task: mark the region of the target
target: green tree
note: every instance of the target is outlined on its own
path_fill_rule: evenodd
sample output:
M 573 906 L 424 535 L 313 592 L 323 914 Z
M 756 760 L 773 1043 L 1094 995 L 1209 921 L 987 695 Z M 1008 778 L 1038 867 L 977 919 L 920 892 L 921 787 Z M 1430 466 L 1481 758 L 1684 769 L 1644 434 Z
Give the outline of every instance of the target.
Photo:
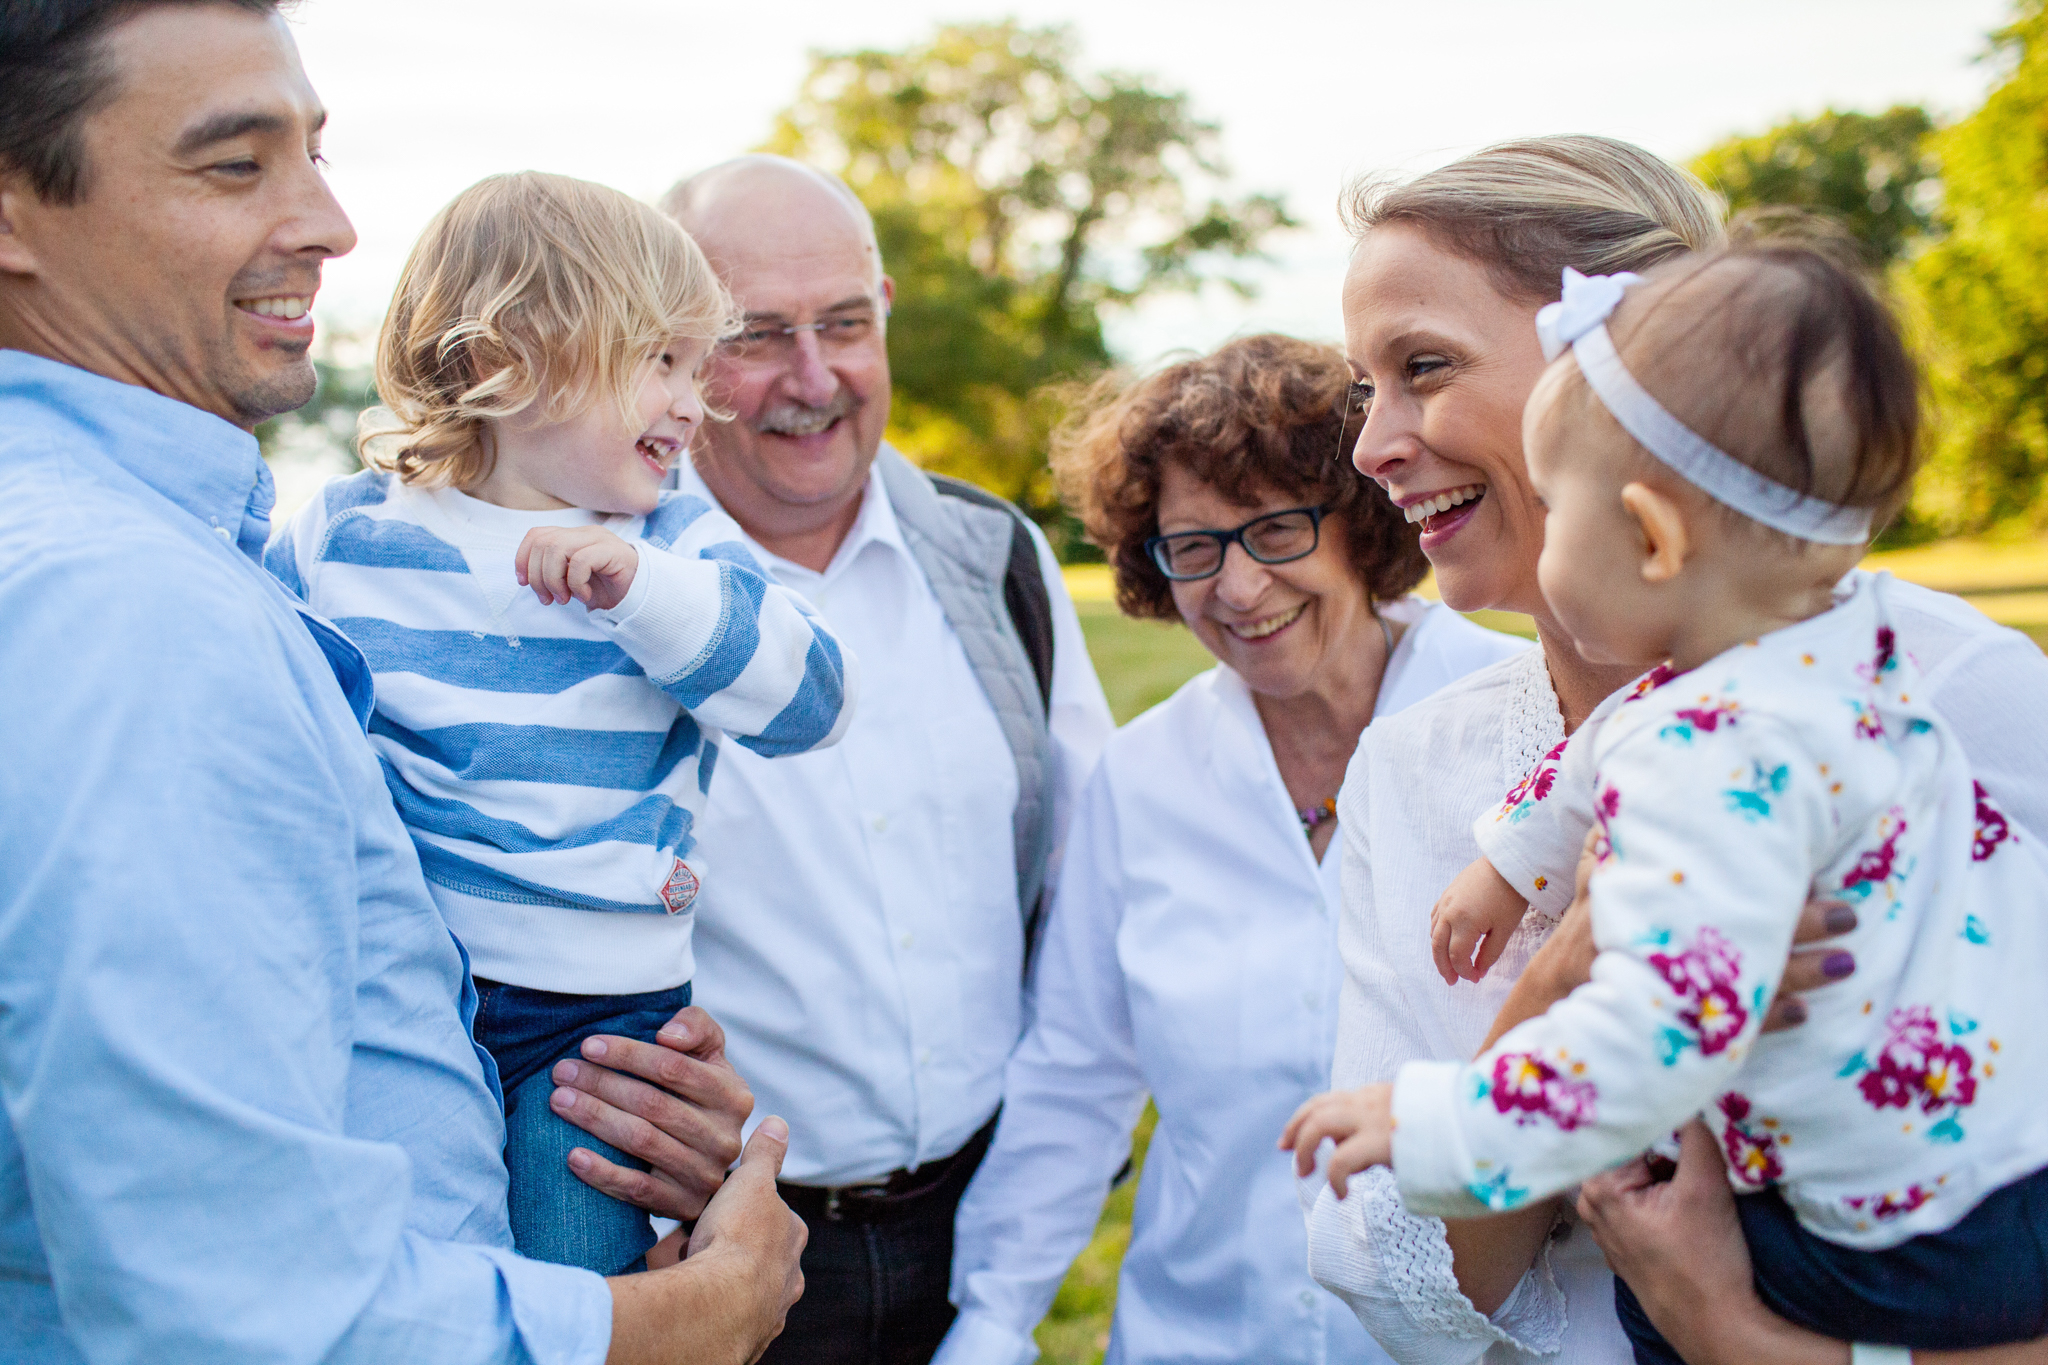
M 1211 281 L 1249 293 L 1226 263 L 1256 258 L 1268 233 L 1295 225 L 1278 196 L 1228 197 L 1217 126 L 1196 116 L 1185 93 L 1158 90 L 1137 75 L 1078 72 L 1076 39 L 1069 28 L 1027 28 L 1007 22 L 949 26 L 904 51 L 818 52 L 794 102 L 779 118 L 766 147 L 840 173 L 873 211 L 886 264 L 899 285 L 889 339 L 895 383 L 891 439 L 915 459 L 1008 495 L 1045 522 L 1058 519 L 1043 450 L 1060 408 L 1056 386 L 1097 372 L 1110 362 L 1101 311 L 1166 290 L 1198 288 Z
M 2007 72 L 1978 111 L 1933 136 L 1932 147 L 1941 164 L 1943 193 L 1936 224 L 1942 235 L 1904 267 L 1900 279 L 1927 365 L 1934 417 L 1931 465 L 1916 487 L 1911 517 L 1924 534 L 1976 531 L 2001 523 L 2041 524 L 2048 516 L 2048 288 L 2048 0 L 2020 0 L 2012 23 L 1992 36 L 1992 50 Z
M 1733 209 L 1789 205 L 1834 218 L 1864 243 L 1873 266 L 1887 266 L 1904 254 L 1911 240 L 1929 230 L 1938 187 L 1935 161 L 1927 143 L 1934 123 L 1918 106 L 1897 106 L 1877 115 L 1829 110 L 1816 117 L 1787 121 L 1761 134 L 1728 138 L 1694 159 L 1690 169 L 1725 196 Z

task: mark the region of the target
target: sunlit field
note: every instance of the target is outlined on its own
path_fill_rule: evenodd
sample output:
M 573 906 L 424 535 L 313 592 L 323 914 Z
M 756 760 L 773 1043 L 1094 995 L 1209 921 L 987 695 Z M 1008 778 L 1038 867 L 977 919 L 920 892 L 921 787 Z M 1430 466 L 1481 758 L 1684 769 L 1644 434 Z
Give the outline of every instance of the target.
M 1067 568 L 1066 579 L 1115 718 L 1120 725 L 1168 696 L 1185 681 L 1214 662 L 1182 625 L 1126 620 L 1115 609 L 1109 571 L 1103 564 Z M 1865 564 L 1944 591 L 1958 592 L 1993 619 L 2022 630 L 2048 649 L 2048 538 L 2009 542 L 1955 541 L 1873 556 Z M 1102 1359 L 1114 1306 L 1118 1267 L 1129 1238 L 1129 1223 L 1136 1182 L 1134 1177 L 1112 1193 L 1092 1243 L 1074 1265 L 1037 1337 L 1045 1365 L 1094 1365 Z M 1474 617 L 1488 627 L 1523 635 L 1534 634 L 1528 617 L 1484 611 Z M 1135 1140 L 1135 1166 L 1141 1165 L 1154 1118 L 1149 1105 Z M 1433 584 L 1424 584 L 1424 594 L 1434 596 Z

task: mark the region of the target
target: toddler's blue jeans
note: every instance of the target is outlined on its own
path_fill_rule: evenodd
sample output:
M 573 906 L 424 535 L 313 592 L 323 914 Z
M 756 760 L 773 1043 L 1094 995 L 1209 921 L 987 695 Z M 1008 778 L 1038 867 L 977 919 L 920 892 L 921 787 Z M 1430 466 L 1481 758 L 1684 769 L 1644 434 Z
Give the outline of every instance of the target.
M 1756 1290 L 1767 1308 L 1791 1322 L 1837 1340 L 1902 1346 L 1918 1350 L 1967 1350 L 2048 1336 L 2048 1167 L 1992 1192 L 1956 1226 L 1880 1251 L 1855 1250 L 1825 1240 L 1804 1229 L 1775 1187 L 1737 1198 L 1738 1211 L 1753 1265 Z M 1684 1365 L 1657 1331 L 1626 1284 L 1616 1278 L 1616 1308 L 1640 1365 Z
M 646 1165 L 556 1116 L 549 1105 L 554 1063 L 578 1055 L 582 1041 L 593 1034 L 610 1034 L 652 1043 L 658 1030 L 692 999 L 690 984 L 664 991 L 610 996 L 568 995 L 479 980 L 476 1037 L 498 1063 L 505 1098 L 510 1219 L 516 1250 L 529 1257 L 611 1275 L 636 1271 L 656 1239 L 646 1212 L 608 1197 L 577 1178 L 567 1165 L 567 1153 L 579 1145 L 621 1165 L 645 1171 Z

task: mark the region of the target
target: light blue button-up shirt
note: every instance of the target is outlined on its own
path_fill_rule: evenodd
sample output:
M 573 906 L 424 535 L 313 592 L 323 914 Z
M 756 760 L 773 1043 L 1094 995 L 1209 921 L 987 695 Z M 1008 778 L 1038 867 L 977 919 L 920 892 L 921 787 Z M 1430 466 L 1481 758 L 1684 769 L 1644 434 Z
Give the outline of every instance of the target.
M 368 668 L 346 640 L 306 614 L 259 565 L 272 491 L 254 439 L 223 421 L 160 395 L 16 351 L 0 351 L 0 1173 L 0 1362 L 601 1362 L 609 1345 L 610 1296 L 597 1275 L 524 1260 L 509 1250 L 501 1109 L 465 1024 L 472 997 L 460 951 L 438 916 L 361 724 L 369 702 Z

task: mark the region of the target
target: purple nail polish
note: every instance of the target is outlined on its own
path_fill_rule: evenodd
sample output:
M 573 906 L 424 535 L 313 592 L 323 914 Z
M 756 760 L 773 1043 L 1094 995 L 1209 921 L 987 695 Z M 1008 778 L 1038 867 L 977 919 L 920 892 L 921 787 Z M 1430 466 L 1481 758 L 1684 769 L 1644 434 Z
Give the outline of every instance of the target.
M 1822 961 L 1821 967 L 1822 975 L 1830 980 L 1836 980 L 1846 977 L 1855 971 L 1855 959 L 1852 953 L 1845 951 L 1836 951 L 1828 954 Z
M 1828 907 L 1824 919 L 1825 928 L 1832 934 L 1846 933 L 1854 929 L 1859 922 L 1855 909 L 1847 904 L 1837 903 Z

